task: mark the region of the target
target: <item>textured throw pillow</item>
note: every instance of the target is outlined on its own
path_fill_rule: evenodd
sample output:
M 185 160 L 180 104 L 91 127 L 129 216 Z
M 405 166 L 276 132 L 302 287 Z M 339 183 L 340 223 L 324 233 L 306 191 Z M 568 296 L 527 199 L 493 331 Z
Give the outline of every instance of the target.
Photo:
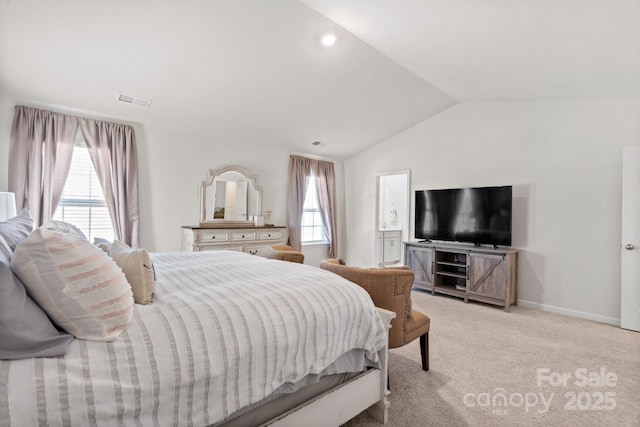
M 6 259 L 10 259 L 17 245 L 29 235 L 33 229 L 33 221 L 28 209 L 23 209 L 14 217 L 10 218 L 4 222 L 0 222 L 0 237 L 4 239 L 4 244 L 0 244 L 0 252 Z
M 111 248 L 112 242 L 109 241 L 105 239 L 97 237 L 95 237 L 94 240 L 94 245 L 101 249 L 102 250 L 106 253 L 109 254 Z
M 112 243 L 110 250 L 110 256 L 123 271 L 132 289 L 135 302 L 141 304 L 147 304 L 153 301 L 156 283 L 154 268 L 150 257 L 147 250 L 142 248 L 138 249 L 133 249 L 126 244 L 117 240 Z
M 74 238 L 64 233 L 39 228 L 33 231 L 30 236 L 18 245 L 12 259 L 12 268 L 24 284 L 31 296 L 57 325 L 78 338 L 101 341 L 112 341 L 125 330 L 133 315 L 133 300 L 131 288 L 121 270 L 109 256 L 86 240 Z
M 40 228 L 48 230 L 61 232 L 70 235 L 75 238 L 84 240 L 88 240 L 82 231 L 74 225 L 63 221 L 54 220 L 50 220 L 45 224 L 40 227 Z
M 27 294 L 23 284 L 10 268 L 7 260 L 0 260 L 0 359 L 21 359 L 35 357 L 51 357 L 65 355 L 69 344 L 74 338 L 70 335 L 58 331 L 44 312 Z

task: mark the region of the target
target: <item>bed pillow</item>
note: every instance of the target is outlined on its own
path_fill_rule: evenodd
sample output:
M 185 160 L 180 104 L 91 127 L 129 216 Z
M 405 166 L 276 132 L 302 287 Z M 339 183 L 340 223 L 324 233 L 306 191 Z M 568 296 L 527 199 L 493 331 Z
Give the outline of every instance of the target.
M 0 234 L 0 258 L 4 259 L 8 261 L 11 257 L 13 253 L 13 251 L 3 237 Z
M 109 254 L 111 248 L 112 242 L 109 241 L 103 238 L 95 237 L 94 240 L 94 245 L 98 247 L 106 253 Z
M 57 325 L 78 338 L 101 341 L 112 341 L 125 330 L 133 315 L 133 300 L 131 288 L 121 270 L 109 256 L 88 241 L 76 238 L 64 233 L 38 228 L 32 232 L 30 236 L 18 245 L 13 256 L 11 267 L 22 281 L 31 296 Z
M 75 238 L 84 240 L 88 240 L 83 232 L 79 228 L 72 224 L 62 221 L 54 220 L 50 220 L 39 228 L 55 231 L 61 232 L 70 235 Z
M 0 359 L 22 359 L 36 357 L 53 357 L 66 354 L 69 343 L 74 340 L 72 335 L 59 332 L 39 306 L 29 297 L 22 282 L 11 270 L 8 260 L 0 259 Z
M 17 245 L 29 235 L 33 229 L 33 221 L 28 209 L 23 209 L 14 217 L 10 218 L 3 222 L 0 222 L 0 236 L 4 239 L 4 244 L 0 245 L 0 252 L 6 259 L 10 259 Z
M 141 304 L 147 304 L 153 301 L 155 289 L 155 274 L 153 264 L 147 250 L 143 248 L 137 249 L 133 249 L 126 244 L 117 240 L 111 244 L 110 252 L 110 256 L 123 271 L 132 289 L 135 302 Z

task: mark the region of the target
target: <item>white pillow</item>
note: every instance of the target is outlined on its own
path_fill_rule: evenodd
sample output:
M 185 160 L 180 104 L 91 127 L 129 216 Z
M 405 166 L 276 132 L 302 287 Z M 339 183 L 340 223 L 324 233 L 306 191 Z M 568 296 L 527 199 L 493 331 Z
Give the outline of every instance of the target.
M 39 228 L 56 231 L 71 235 L 72 237 L 84 240 L 88 240 L 85 235 L 79 228 L 72 224 L 63 221 L 55 220 L 50 220 Z
M 69 234 L 38 228 L 18 245 L 13 256 L 11 267 L 22 281 L 31 296 L 57 325 L 78 338 L 99 341 L 112 341 L 125 330 L 133 315 L 133 299 L 131 289 L 123 273 L 111 258 L 101 250 L 85 240 L 73 238 Z
M 150 257 L 147 250 L 143 248 L 137 249 L 133 249 L 126 244 L 117 240 L 115 240 L 111 245 L 109 254 L 124 273 L 132 289 L 135 302 L 141 304 L 147 304 L 153 301 L 156 283 L 154 268 Z
M 17 244 L 26 238 L 30 234 L 33 229 L 33 221 L 28 209 L 23 209 L 14 217 L 10 218 L 3 222 L 0 222 L 0 236 L 3 240 L 3 244 L 0 245 L 0 252 L 6 259 L 10 259 Z
M 0 260 L 10 261 L 12 254 L 13 256 L 13 251 L 5 240 L 1 234 L 0 235 Z
M 106 253 L 108 254 L 110 251 L 110 247 L 111 249 L 112 242 L 109 241 L 103 238 L 95 237 L 94 240 L 93 244 L 98 247 Z

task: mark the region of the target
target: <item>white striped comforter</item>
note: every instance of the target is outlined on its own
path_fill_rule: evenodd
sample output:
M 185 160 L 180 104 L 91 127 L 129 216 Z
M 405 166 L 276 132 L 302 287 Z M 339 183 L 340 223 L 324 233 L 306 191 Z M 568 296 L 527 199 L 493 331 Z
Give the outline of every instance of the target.
M 355 348 L 364 349 L 368 359 L 377 363 L 377 351 L 385 345 L 386 338 L 383 325 L 368 295 L 361 288 L 330 273 L 310 266 L 266 259 L 232 251 L 152 254 L 157 276 L 157 299 L 152 305 L 136 305 L 134 320 L 115 342 L 74 341 L 65 357 L 0 361 L 0 425 L 25 426 L 41 425 L 60 426 L 144 426 L 157 425 L 204 426 L 217 423 L 240 409 L 263 399 L 283 384 L 296 382 L 308 374 L 321 372 L 341 355 Z

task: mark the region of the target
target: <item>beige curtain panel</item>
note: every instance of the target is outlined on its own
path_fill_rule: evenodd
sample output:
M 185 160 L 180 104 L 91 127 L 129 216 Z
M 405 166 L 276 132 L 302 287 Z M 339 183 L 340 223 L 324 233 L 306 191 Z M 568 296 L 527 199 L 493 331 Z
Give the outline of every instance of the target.
M 16 106 L 10 139 L 8 185 L 9 191 L 14 192 L 18 209 L 28 208 L 34 220 L 35 227 L 41 225 L 52 217 L 59 202 L 69 170 L 75 141 L 79 125 L 77 118 L 48 111 Z
M 297 251 L 301 251 L 301 225 L 304 203 L 309 179 L 314 179 L 318 195 L 318 203 L 323 225 L 329 241 L 329 247 L 328 254 L 330 258 L 337 257 L 336 204 L 336 197 L 334 163 L 291 155 L 289 167 L 289 196 L 288 213 L 289 245 Z
M 288 210 L 288 222 L 289 244 L 295 251 L 301 251 L 302 246 L 301 241 L 302 233 L 301 226 L 303 210 L 303 206 L 306 194 L 308 182 L 311 171 L 311 159 L 290 155 L 289 173 Z
M 137 156 L 134 129 L 130 126 L 88 119 L 22 106 L 16 106 L 10 141 L 8 187 L 16 196 L 16 205 L 21 208 L 28 208 L 32 214 L 36 227 L 51 219 L 60 200 L 69 170 L 77 132 L 80 127 L 99 178 L 113 223 L 116 238 L 135 248 L 139 246 L 139 210 Z
M 137 156 L 135 144 L 135 134 L 131 126 L 87 119 L 80 119 L 80 127 L 104 193 L 105 200 L 112 219 L 116 238 L 134 248 L 139 247 L 139 209 Z

